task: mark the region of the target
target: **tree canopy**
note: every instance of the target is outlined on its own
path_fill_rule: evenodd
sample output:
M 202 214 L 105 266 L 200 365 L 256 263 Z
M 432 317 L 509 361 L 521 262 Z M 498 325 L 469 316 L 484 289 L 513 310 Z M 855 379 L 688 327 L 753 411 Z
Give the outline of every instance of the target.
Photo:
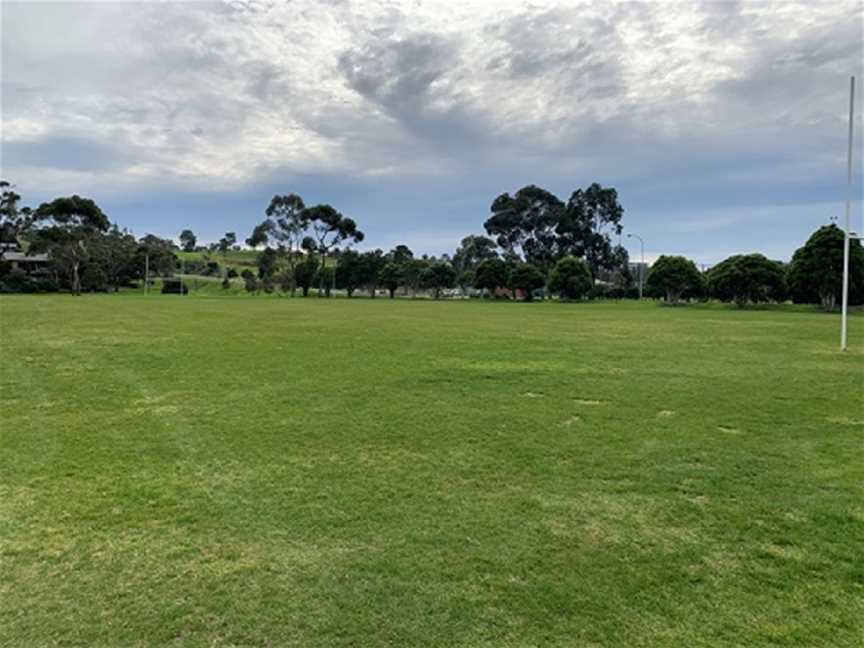
M 702 294 L 704 286 L 704 280 L 701 274 L 693 262 L 681 256 L 664 256 L 658 258 L 651 268 L 646 281 L 646 287 L 650 294 L 664 297 L 666 302 L 670 304 L 678 304 L 682 298 L 698 297 Z
M 561 299 L 573 300 L 582 298 L 591 290 L 593 283 L 590 271 L 587 264 L 583 260 L 568 256 L 558 261 L 551 272 L 549 282 L 549 290 L 558 294 Z
M 821 227 L 812 234 L 803 246 L 794 253 L 788 272 L 788 283 L 794 302 L 820 304 L 824 310 L 832 310 L 842 293 L 844 232 L 835 225 L 831 224 Z M 859 240 L 850 240 L 850 264 L 849 299 L 852 304 L 864 303 L 864 248 Z
M 773 301 L 782 301 L 785 297 L 786 291 L 785 270 L 782 263 L 770 260 L 760 254 L 750 254 L 748 255 L 735 255 L 726 259 L 712 268 L 708 274 L 708 291 L 711 296 L 722 301 L 733 301 L 739 306 L 744 306 L 749 303 L 757 303 Z

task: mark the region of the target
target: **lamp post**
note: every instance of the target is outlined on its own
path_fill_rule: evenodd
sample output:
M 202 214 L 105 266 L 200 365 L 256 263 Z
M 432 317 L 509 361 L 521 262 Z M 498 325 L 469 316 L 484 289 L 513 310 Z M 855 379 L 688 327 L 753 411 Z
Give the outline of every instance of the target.
M 847 351 L 847 322 L 849 287 L 849 272 L 850 240 L 853 236 L 851 232 L 850 216 L 852 195 L 852 167 L 855 80 L 855 76 L 851 76 L 850 83 L 849 116 L 848 133 L 847 166 L 847 176 L 843 257 L 842 309 L 841 320 L 841 341 L 840 345 L 841 351 Z
M 643 276 L 645 263 L 644 260 L 644 241 L 641 236 L 634 234 L 628 233 L 626 238 L 635 238 L 639 240 L 640 244 L 640 249 L 641 259 L 639 271 L 639 300 L 641 301 L 643 297 Z

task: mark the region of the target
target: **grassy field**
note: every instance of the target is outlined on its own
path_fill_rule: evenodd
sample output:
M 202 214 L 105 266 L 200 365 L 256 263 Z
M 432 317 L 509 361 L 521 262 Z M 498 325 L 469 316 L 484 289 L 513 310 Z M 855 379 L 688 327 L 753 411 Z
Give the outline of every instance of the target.
M 864 620 L 864 316 L 852 319 L 851 353 L 836 352 L 839 318 L 813 312 L 709 307 L 666 308 L 652 304 L 538 304 L 365 300 L 179 298 L 175 296 L 0 297 L 2 357 L 0 368 L 0 645 L 180 645 L 688 646 L 731 645 L 861 646 Z

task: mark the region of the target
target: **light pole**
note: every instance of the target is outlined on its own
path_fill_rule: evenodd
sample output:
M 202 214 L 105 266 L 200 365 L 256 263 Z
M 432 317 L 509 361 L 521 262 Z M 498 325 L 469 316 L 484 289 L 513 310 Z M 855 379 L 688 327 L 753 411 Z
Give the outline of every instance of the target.
M 845 207 L 845 222 L 843 256 L 842 310 L 841 319 L 841 341 L 840 346 L 842 352 L 847 350 L 847 323 L 849 284 L 849 263 L 851 230 L 850 217 L 852 194 L 852 166 L 853 144 L 853 120 L 855 85 L 855 77 L 851 76 L 850 83 L 849 116 L 848 133 L 846 202 Z
M 628 233 L 626 238 L 635 238 L 639 240 L 640 244 L 640 249 L 641 259 L 639 271 L 639 300 L 641 301 L 643 297 L 643 282 L 644 264 L 645 266 L 644 257 L 644 241 L 641 236 L 634 234 Z

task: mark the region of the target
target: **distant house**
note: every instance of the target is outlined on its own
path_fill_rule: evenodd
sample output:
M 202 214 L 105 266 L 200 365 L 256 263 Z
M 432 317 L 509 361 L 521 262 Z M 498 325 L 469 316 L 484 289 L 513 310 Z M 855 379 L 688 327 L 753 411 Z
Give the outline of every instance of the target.
M 47 254 L 35 254 L 29 255 L 22 251 L 19 245 L 15 243 L 0 243 L 0 262 L 9 264 L 10 269 L 23 271 L 27 274 L 32 274 L 40 270 L 46 269 L 49 264 L 49 258 Z

